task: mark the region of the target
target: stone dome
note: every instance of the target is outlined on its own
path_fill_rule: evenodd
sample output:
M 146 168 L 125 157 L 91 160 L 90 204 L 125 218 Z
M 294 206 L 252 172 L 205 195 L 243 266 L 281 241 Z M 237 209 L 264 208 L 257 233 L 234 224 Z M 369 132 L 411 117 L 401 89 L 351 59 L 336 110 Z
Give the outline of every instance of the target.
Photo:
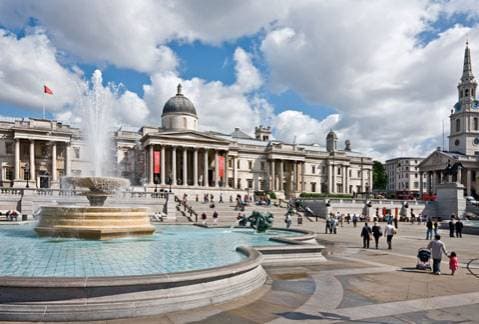
M 181 93 L 181 84 L 178 84 L 177 90 L 177 94 L 169 99 L 165 104 L 163 109 L 162 116 L 169 114 L 187 114 L 192 115 L 196 117 L 197 115 L 196 110 L 192 102 L 186 97 Z
M 331 138 L 336 139 L 338 138 L 335 132 L 331 129 L 329 133 L 327 134 L 327 138 Z

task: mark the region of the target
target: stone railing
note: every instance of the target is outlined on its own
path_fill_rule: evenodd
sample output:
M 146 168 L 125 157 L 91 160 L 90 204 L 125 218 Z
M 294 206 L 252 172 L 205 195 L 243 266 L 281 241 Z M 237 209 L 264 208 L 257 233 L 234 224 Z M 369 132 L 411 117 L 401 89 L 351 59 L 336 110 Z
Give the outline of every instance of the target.
M 17 196 L 19 196 L 23 195 L 23 189 L 13 188 L 0 188 L 0 195 Z

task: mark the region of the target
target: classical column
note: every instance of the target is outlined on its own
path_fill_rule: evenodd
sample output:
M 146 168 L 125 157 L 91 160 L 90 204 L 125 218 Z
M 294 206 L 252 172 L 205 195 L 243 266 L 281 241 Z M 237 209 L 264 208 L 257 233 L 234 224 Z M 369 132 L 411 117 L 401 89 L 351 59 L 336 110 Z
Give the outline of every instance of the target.
M 65 167 L 65 171 L 64 169 L 65 175 L 70 176 L 71 174 L 71 150 L 70 143 L 66 143 L 65 146 Z
M 57 153 L 56 147 L 57 149 L 56 142 L 53 142 L 52 147 L 52 182 L 56 182 L 57 180 Z
M 297 187 L 297 168 L 296 161 L 292 161 L 292 174 L 293 176 L 291 182 L 291 191 L 294 192 L 296 191 Z
M 160 177 L 161 185 L 165 185 L 165 177 L 166 171 L 165 166 L 166 152 L 165 147 L 163 144 L 161 147 L 161 154 L 160 158 L 161 162 L 160 168 L 161 167 L 160 173 Z
M 334 164 L 332 164 L 331 167 L 331 193 L 336 193 L 336 169 Z
M 229 184 L 228 169 L 228 163 L 229 155 L 228 151 L 225 151 L 224 166 L 224 176 L 223 187 L 228 188 L 229 188 Z
M 342 193 L 347 193 L 347 180 L 346 182 L 347 175 L 346 170 L 346 166 L 342 166 L 342 182 L 343 188 Z
M 203 179 L 203 184 L 206 188 L 207 187 L 209 186 L 208 171 L 208 149 L 205 149 L 204 152 L 204 160 Z
M 273 158 L 271 161 L 271 186 L 270 190 L 273 191 L 277 190 L 276 189 L 276 183 L 275 166 L 275 161 Z
M 176 146 L 173 146 L 172 149 L 172 185 L 176 185 L 177 184 L 176 161 Z
M 422 199 L 423 189 L 423 172 L 419 172 L 419 188 L 420 196 Z
M 463 183 L 462 182 L 462 168 L 459 166 L 457 169 L 457 177 L 456 182 L 459 184 Z
M 236 157 L 233 157 L 233 188 L 237 189 L 237 161 Z
M 306 163 L 305 161 L 301 163 L 301 192 L 305 192 L 306 190 L 305 172 L 306 168 Z M 320 186 L 320 183 L 318 183 L 318 186 Z
M 332 181 L 333 183 L 333 178 L 332 174 L 333 172 L 333 168 L 331 164 L 328 164 L 328 193 L 332 193 L 333 190 L 333 186 Z
M 154 149 L 153 145 L 150 144 L 148 147 L 148 183 L 149 185 L 153 185 L 154 181 Z
M 15 180 L 20 180 L 20 139 L 16 138 L 15 141 Z
M 430 170 L 427 174 L 427 181 L 428 193 L 432 193 L 432 173 Z
M 472 170 L 468 169 L 466 171 L 466 190 L 467 196 L 471 196 L 471 171 Z
M 188 180 L 187 163 L 187 149 L 185 146 L 183 149 L 183 185 L 186 186 L 188 185 Z
M 344 192 L 346 193 L 350 193 L 349 188 L 349 166 L 346 166 L 344 170 L 345 172 L 344 179 L 345 177 L 345 187 Z
M 30 140 L 29 161 L 30 169 L 30 173 L 29 180 L 31 180 L 35 183 L 36 183 L 35 166 L 35 144 L 34 140 Z
M 194 149 L 193 156 L 193 186 L 198 186 L 198 148 L 195 147 Z
M 215 149 L 214 154 L 215 176 L 215 180 L 214 178 L 215 185 L 213 186 L 218 187 L 219 187 L 219 170 L 218 155 L 218 151 L 216 150 Z
M 284 185 L 283 181 L 284 177 L 284 163 L 282 159 L 281 158 L 279 169 L 280 167 L 279 178 L 280 178 L 279 181 L 278 189 L 281 191 L 284 190 Z

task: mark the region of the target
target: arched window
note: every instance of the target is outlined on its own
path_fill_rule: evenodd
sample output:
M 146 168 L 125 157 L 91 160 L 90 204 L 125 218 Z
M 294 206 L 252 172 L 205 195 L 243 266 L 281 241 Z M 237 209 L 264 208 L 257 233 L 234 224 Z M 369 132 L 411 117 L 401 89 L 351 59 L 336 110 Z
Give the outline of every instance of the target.
M 474 118 L 473 119 L 473 128 L 475 131 L 479 130 L 479 122 L 477 117 L 476 117 Z
M 183 127 L 186 128 L 187 128 L 187 118 L 185 117 L 183 117 Z
M 463 96 L 463 90 L 460 90 L 460 98 L 464 97 Z
M 465 89 L 465 96 L 468 97 L 469 95 L 469 89 Z
M 460 130 L 460 119 L 456 119 L 456 132 L 459 132 Z

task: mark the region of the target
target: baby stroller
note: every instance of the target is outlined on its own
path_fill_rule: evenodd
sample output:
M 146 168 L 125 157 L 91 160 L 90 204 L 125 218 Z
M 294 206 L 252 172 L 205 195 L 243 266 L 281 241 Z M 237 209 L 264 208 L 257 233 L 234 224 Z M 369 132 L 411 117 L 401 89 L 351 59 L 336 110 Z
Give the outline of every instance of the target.
M 429 249 L 425 248 L 420 248 L 418 251 L 417 258 L 417 262 L 416 269 L 423 270 L 431 270 L 431 266 L 430 262 L 431 256 L 431 252 Z

